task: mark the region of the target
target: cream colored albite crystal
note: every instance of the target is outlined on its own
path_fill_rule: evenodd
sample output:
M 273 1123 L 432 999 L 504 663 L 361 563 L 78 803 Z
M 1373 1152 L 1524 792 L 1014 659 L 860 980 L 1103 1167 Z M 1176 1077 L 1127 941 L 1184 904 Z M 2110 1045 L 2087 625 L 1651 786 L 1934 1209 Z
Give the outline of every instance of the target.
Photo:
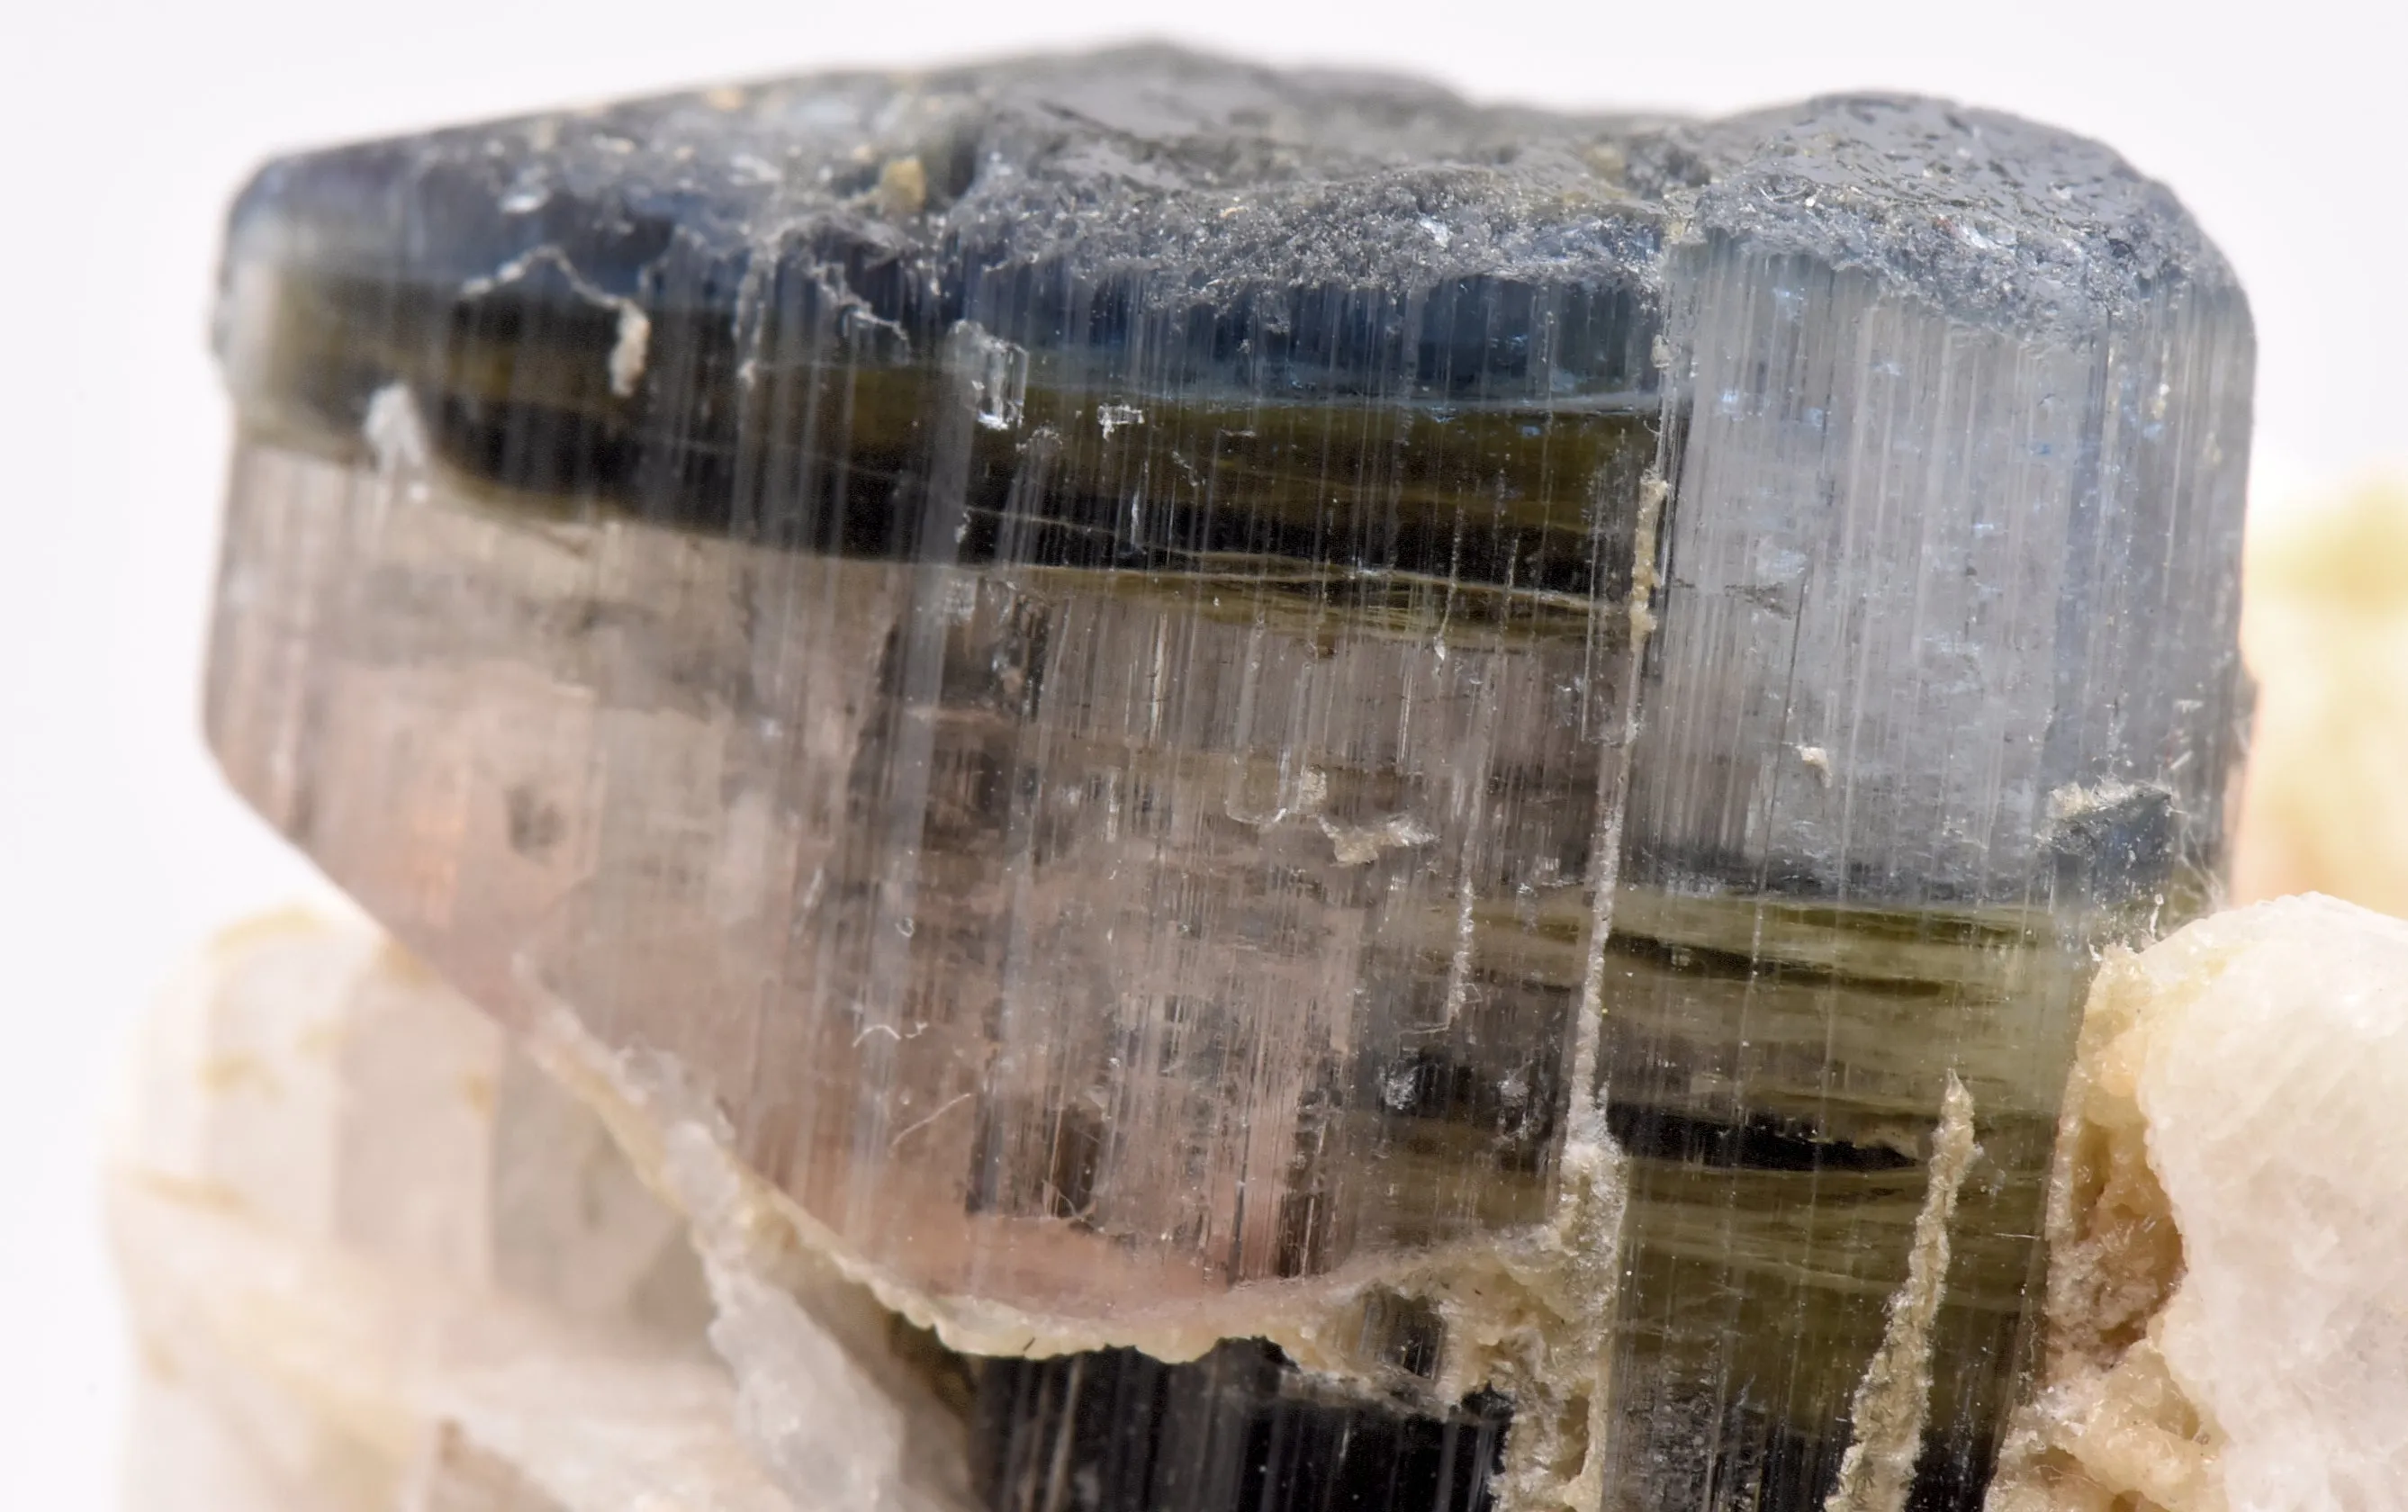
M 287 915 L 229 931 L 166 996 L 139 1047 L 113 1142 L 108 1201 L 144 1364 L 125 1505 L 141 1512 L 806 1512 L 814 1508 L 940 1512 L 960 1505 L 957 1431 L 892 1372 L 867 1401 L 862 1376 L 828 1367 L 865 1341 L 836 1342 L 824 1321 L 785 1296 L 728 1310 L 732 1282 L 697 1266 L 683 1220 L 647 1191 L 600 1120 L 511 1045 L 497 1027 L 368 928 Z M 850 1450 L 847 1475 L 821 1476 L 757 1406 L 766 1397 L 820 1444 Z M 709 1340 L 740 1336 L 737 1386 Z
M 2234 849 L 2233 889 L 2241 901 L 2306 891 L 2326 892 L 2395 915 L 2408 916 L 2408 484 L 2397 479 L 2289 510 L 2264 510 L 2253 521 L 2246 562 L 2243 648 L 2259 686 L 2243 820 Z
M 2162 1508 L 2169 1512 L 2408 1508 L 2408 925 L 2328 897 L 2305 896 L 2264 903 L 2195 923 L 2146 952 L 2111 959 L 2093 991 L 2062 1129 L 2051 1221 L 2050 1338 L 2044 1391 L 2020 1417 L 1989 1503 L 1992 1512 Z
M 2341 904 L 2305 898 L 2267 909 L 2260 934 L 2236 919 L 2220 931 L 2242 948 L 2148 1047 L 2137 1081 L 2153 1158 L 2184 1236 L 2187 1274 L 2167 1311 L 2159 1344 L 2172 1371 L 2231 1439 L 2224 1460 L 2228 1497 L 2243 1507 L 2408 1507 L 2408 926 L 2372 919 Z

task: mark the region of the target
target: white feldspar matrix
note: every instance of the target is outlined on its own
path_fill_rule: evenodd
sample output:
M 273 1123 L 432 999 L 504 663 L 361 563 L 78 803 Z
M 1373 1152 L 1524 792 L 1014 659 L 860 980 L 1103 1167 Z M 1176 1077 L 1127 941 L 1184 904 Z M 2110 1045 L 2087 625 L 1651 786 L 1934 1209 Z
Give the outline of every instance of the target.
M 1910 98 L 1830 99 L 1710 123 L 1479 107 L 1398 79 L 1280 73 L 1149 49 L 909 76 L 826 75 L 308 154 L 267 166 L 233 211 L 217 330 L 240 423 L 208 702 L 210 736 L 236 786 L 408 945 L 508 1024 L 558 1023 L 683 1087 L 798 1234 L 967 1359 L 974 1479 L 998 1508 L 1810 1507 L 1861 1485 L 1936 1507 L 1975 1503 L 2032 1346 L 2043 1178 L 2082 989 L 2100 945 L 2179 921 L 2209 895 L 2242 705 L 2233 631 L 2252 335 L 2232 277 L 2171 197 L 2100 147 L 2009 118 Z
M 499 1028 L 370 927 L 290 916 L 251 920 L 213 944 L 157 1008 L 137 1048 L 109 1163 L 108 1212 L 143 1362 L 123 1504 L 133 1512 L 608 1512 L 674 1506 L 725 1512 L 966 1512 L 966 1459 L 960 1425 L 885 1349 L 864 1348 L 859 1367 L 825 1369 L 832 1338 L 875 1304 L 810 1281 L 722 1370 L 705 1334 L 729 1308 L 724 1248 L 660 1203 L 595 1116 L 507 1039 Z M 798 1427 L 757 1433 L 738 1404 L 767 1392 L 786 1404 Z M 793 1467 L 811 1447 L 824 1462 L 839 1446 L 846 1463 L 806 1476 Z M 907 1462 L 895 1422 L 917 1421 Z
M 2045 1387 L 2015 1417 L 1991 1512 L 2199 1512 L 2408 1509 L 2408 1173 L 2396 1112 L 2408 1096 L 2408 923 L 2320 895 L 2258 904 L 2195 923 L 2142 954 L 2111 957 L 2089 998 L 2052 1188 Z

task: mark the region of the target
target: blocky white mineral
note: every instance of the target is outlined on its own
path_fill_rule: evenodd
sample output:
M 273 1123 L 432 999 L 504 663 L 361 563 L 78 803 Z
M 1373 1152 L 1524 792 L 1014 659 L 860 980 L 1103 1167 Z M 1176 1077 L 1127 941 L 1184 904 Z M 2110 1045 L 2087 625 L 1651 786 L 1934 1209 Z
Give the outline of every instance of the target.
M 906 1472 L 895 1425 L 917 1405 L 908 1386 L 867 1402 L 859 1370 L 801 1371 L 796 1362 L 848 1358 L 813 1316 L 781 1293 L 714 1321 L 732 1287 L 769 1293 L 767 1279 L 703 1276 L 681 1217 L 647 1191 L 597 1117 L 511 1046 L 500 1029 L 370 929 L 286 915 L 237 927 L 211 948 L 163 1003 L 136 1055 L 108 1173 L 109 1210 L 145 1365 L 124 1505 L 137 1512 L 797 1512 L 952 1506 L 945 1443 L 914 1434 Z M 763 1401 L 802 1417 L 823 1445 L 862 1421 L 890 1425 L 884 1445 L 855 1440 L 847 1476 L 799 1476 L 794 1432 L 755 1433 Z M 744 1342 L 738 1383 L 710 1346 L 732 1322 Z
M 2224 1464 L 2228 1496 L 2237 1507 L 2294 1508 L 2408 1506 L 2408 927 L 2328 900 L 2308 897 L 2199 925 L 2167 1021 L 2148 1038 L 2136 1079 L 2153 1161 L 2183 1235 L 2187 1274 L 2166 1312 L 2160 1345 L 2173 1373 L 2229 1437 Z
M 2022 1421 L 1990 1505 L 1994 1512 L 2102 1507 L 2267 1512 L 2408 1507 L 2408 924 L 2327 897 L 2276 899 L 2197 922 L 2144 953 L 2111 960 L 2094 990 L 2062 1135 L 2052 1246 L 2050 1386 Z

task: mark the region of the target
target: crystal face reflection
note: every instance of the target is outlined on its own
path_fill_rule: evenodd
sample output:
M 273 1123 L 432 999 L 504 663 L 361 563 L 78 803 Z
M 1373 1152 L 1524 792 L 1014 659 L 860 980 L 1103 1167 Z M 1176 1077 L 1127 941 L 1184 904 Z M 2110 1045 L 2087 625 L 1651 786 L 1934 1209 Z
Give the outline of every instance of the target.
M 1917 101 L 1829 102 L 1703 126 L 1534 116 L 1145 52 L 896 80 L 813 80 L 350 150 L 271 167 L 236 213 L 220 336 L 242 418 L 209 691 L 210 737 L 238 787 L 390 927 L 507 1020 L 566 1014 L 599 1042 L 675 1066 L 814 1235 L 932 1307 L 962 1348 L 1015 1354 L 1034 1336 L 1182 1354 L 1252 1336 L 1408 1406 L 1399 1434 L 1499 1432 L 1511 1485 L 1617 1505 L 1815 1505 L 1839 1475 L 1928 1201 L 1945 1088 L 1962 1085 L 1976 1133 L 1921 1354 L 1924 1499 L 1974 1498 L 2029 1346 L 2042 1177 L 2081 989 L 2099 947 L 2196 910 L 2216 865 L 2238 702 L 2232 572 L 2247 434 L 2248 316 L 2220 263 L 2165 194 L 2088 143 Z M 1398 1355 L 1359 1322 L 1376 1300 L 1429 1322 Z M 1041 1370 L 1010 1401 L 1067 1401 Z

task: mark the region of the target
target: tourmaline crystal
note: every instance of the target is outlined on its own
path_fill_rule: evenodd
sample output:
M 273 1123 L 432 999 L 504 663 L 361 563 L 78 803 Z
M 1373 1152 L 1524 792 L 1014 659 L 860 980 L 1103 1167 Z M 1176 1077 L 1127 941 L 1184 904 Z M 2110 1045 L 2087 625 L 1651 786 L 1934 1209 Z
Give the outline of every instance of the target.
M 2213 887 L 2242 701 L 2233 635 L 2252 336 L 2232 277 L 2169 195 L 2097 146 L 2005 117 L 1907 97 L 1837 98 L 1705 124 L 1476 107 L 1398 80 L 1268 72 L 1154 50 L 902 77 L 828 75 L 304 155 L 265 169 L 232 216 L 218 335 L 240 424 L 208 699 L 209 735 L 237 787 L 408 944 L 508 1023 L 566 1027 L 689 1099 L 807 1240 L 964 1355 L 982 1492 L 999 1506 L 1779 1507 L 1972 1505 L 2032 1348 L 2043 1181 L 2083 987 L 2100 947 L 2197 912 Z

